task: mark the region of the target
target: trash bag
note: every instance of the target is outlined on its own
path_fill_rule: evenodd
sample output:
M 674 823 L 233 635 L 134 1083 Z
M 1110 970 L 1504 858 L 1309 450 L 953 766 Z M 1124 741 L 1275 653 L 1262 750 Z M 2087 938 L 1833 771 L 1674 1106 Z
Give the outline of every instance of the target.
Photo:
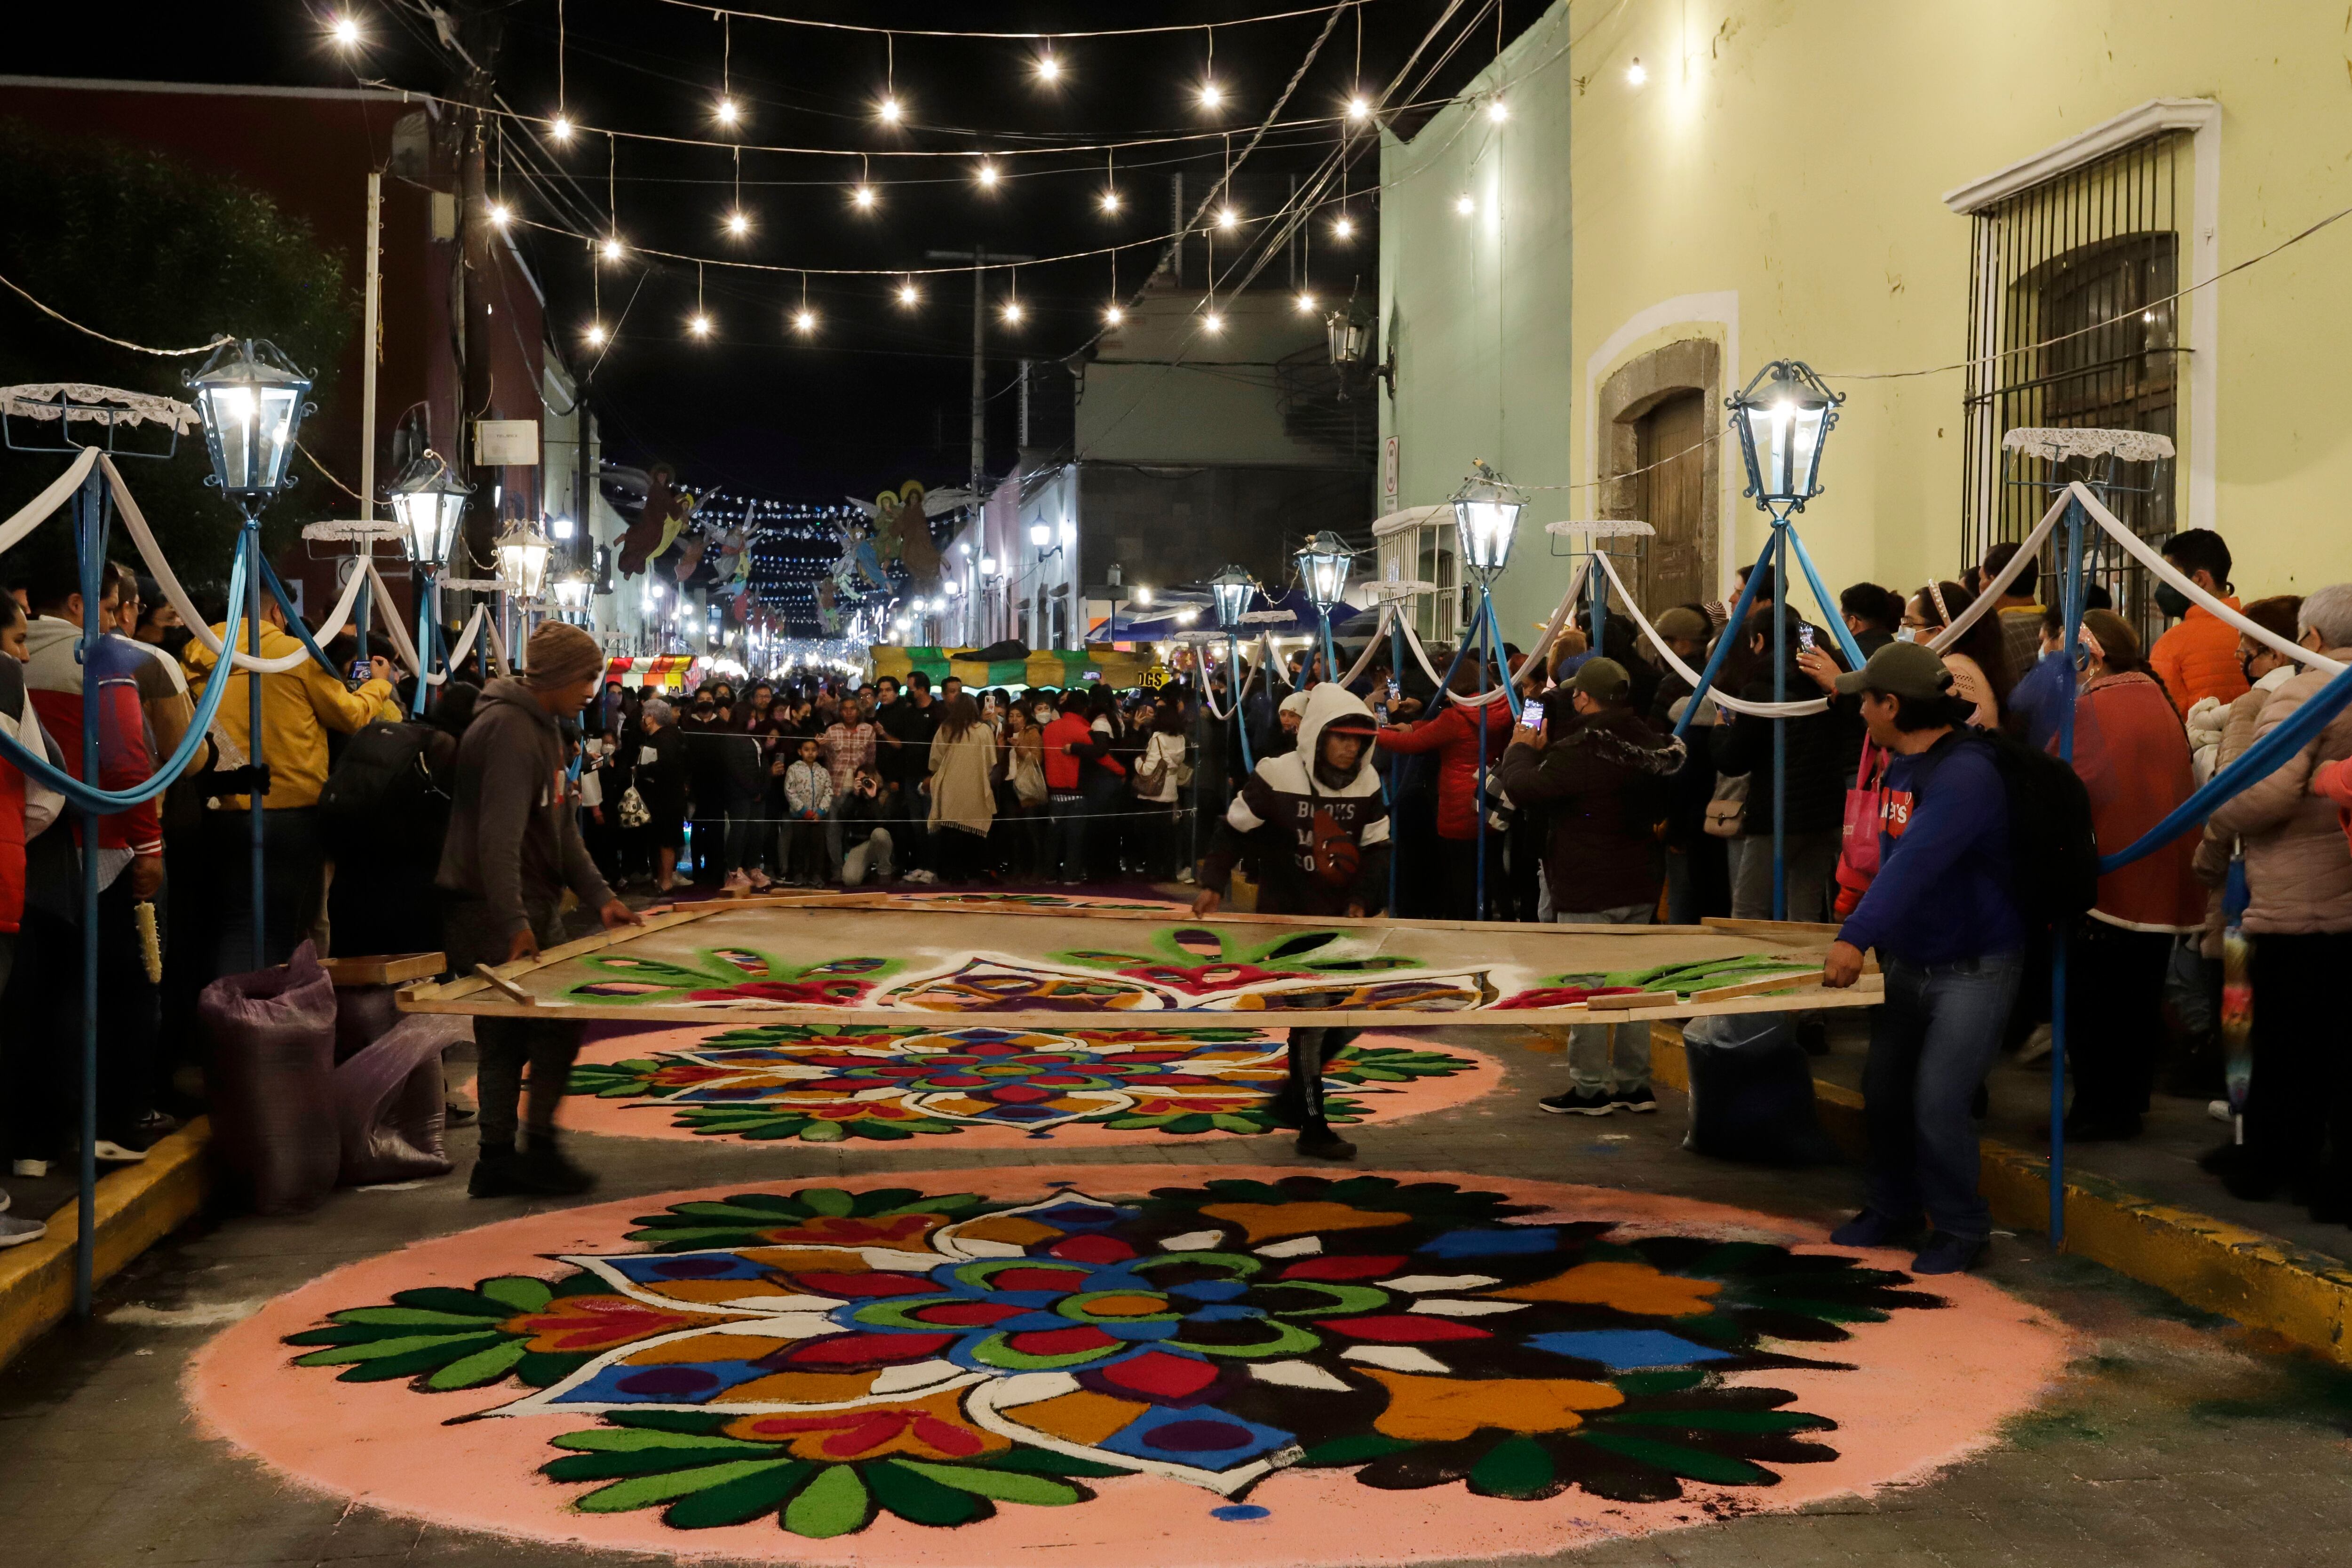
M 1810 1058 L 1795 1039 L 1789 1012 L 1715 1015 L 1691 1020 L 1683 1030 L 1690 1101 L 1690 1125 L 1682 1146 L 1692 1152 L 1718 1158 L 1783 1166 L 1801 1166 L 1838 1162 L 1843 1152 L 1817 1123 Z
M 445 1175 L 452 1167 L 442 1144 L 446 1103 L 441 1058 L 450 1047 L 471 1038 L 470 1020 L 459 1017 L 411 1014 L 334 1070 L 332 1087 L 340 1133 L 341 1185 L 359 1185 Z
M 334 1187 L 341 1158 L 331 1084 L 336 1004 L 333 986 L 307 941 L 284 966 L 223 977 L 204 988 L 196 1006 L 210 1049 L 205 1076 L 214 1133 L 212 1147 L 256 1212 L 265 1215 L 296 1214 L 316 1207 Z
M 335 988 L 334 1062 L 340 1067 L 393 1029 L 403 1018 L 397 1008 L 397 988 L 390 985 L 347 985 Z

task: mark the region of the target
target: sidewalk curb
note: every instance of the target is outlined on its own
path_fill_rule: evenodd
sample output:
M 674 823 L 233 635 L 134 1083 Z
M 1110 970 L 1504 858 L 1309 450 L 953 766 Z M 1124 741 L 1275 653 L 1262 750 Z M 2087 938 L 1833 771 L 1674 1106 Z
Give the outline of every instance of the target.
M 2189 1304 L 2280 1335 L 2344 1365 L 2352 1366 L 2352 1266 L 2193 1211 L 2152 1202 L 2094 1173 L 2071 1173 L 2065 1180 L 2067 1237 L 2063 1249 L 2165 1290 Z M 2021 1232 L 2044 1233 L 2048 1217 L 2048 1163 L 2044 1157 L 1989 1139 L 1981 1143 L 1981 1186 L 1997 1223 Z M 1864 1148 L 1861 1094 L 1848 1088 L 1814 1079 L 1815 1103 L 1822 1127 L 1847 1152 L 1859 1156 Z M 1654 1081 L 1687 1092 L 1688 1078 L 1678 1025 L 1653 1024 L 1652 1058 Z
M 209 1121 L 200 1118 L 152 1146 L 146 1160 L 103 1176 L 97 1185 L 95 1279 L 102 1283 L 200 1210 L 211 1184 L 205 1150 L 209 1138 Z M 50 1215 L 46 1237 L 0 1254 L 0 1368 L 72 1312 L 79 1200 L 68 1202 Z

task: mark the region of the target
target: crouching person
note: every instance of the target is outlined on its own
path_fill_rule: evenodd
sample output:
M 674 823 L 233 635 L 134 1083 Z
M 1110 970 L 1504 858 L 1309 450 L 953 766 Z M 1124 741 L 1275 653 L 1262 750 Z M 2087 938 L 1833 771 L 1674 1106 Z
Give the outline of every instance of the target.
M 557 907 L 567 887 L 610 928 L 642 921 L 610 891 L 584 847 L 566 790 L 559 718 L 576 714 L 593 694 L 604 664 L 595 639 L 578 626 L 549 621 L 529 639 L 527 675 L 491 681 L 484 690 L 458 748 L 450 819 L 436 880 L 445 896 L 444 940 L 452 969 L 464 976 L 477 965 L 532 958 L 560 940 Z M 561 1152 L 553 1125 L 583 1033 L 581 1024 L 519 1017 L 479 1017 L 474 1029 L 478 1051 L 479 1156 L 467 1186 L 470 1195 L 568 1194 L 588 1191 L 594 1180 Z M 518 1112 L 526 1065 L 530 1075 L 529 1138 L 518 1152 Z
M 1377 773 L 1368 760 L 1377 721 L 1360 700 L 1338 683 L 1325 682 L 1308 692 L 1294 751 L 1262 759 L 1231 804 L 1200 870 L 1201 892 L 1192 908 L 1195 917 L 1212 914 L 1223 901 L 1236 861 L 1246 858 L 1258 891 L 1257 912 L 1356 918 L 1378 912 L 1385 900 L 1391 844 L 1389 820 Z M 1293 1028 L 1288 1031 L 1289 1080 L 1276 1101 L 1284 1119 L 1300 1125 L 1297 1151 L 1313 1158 L 1352 1159 L 1356 1145 L 1334 1133 L 1326 1118 L 1322 1091 L 1324 1066 L 1360 1031 L 1334 1028 Z
M 1979 1189 L 1979 1142 L 1969 1106 L 1995 1058 L 2022 971 L 2025 931 L 2011 862 L 2009 800 L 2001 772 L 1987 743 L 1966 728 L 1970 704 L 1951 695 L 1952 679 L 1937 654 L 1921 643 L 1894 643 L 1876 651 L 1862 669 L 1836 678 L 1841 693 L 1858 694 L 1871 739 L 1892 755 L 1882 792 L 1879 871 L 1829 951 L 1822 984 L 1836 988 L 1856 983 L 1866 950 L 1876 949 L 1885 978 L 1885 1002 L 1875 1012 L 1864 1079 L 1868 1153 L 1866 1207 L 1832 1235 L 1838 1245 L 1886 1247 L 1915 1235 L 1924 1215 L 1933 1228 L 1911 1266 L 1919 1274 L 1963 1272 L 1980 1258 L 1991 1231 L 1989 1207 Z

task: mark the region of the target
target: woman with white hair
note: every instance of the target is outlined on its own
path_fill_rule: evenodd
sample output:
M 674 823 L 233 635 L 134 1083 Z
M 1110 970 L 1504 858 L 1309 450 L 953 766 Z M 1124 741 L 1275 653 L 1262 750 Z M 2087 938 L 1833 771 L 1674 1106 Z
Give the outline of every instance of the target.
M 2242 924 L 2252 940 L 2253 1077 L 2245 1109 L 2243 1152 L 2222 1172 L 2232 1194 L 2250 1201 L 2272 1197 L 2283 1186 L 2321 1223 L 2352 1221 L 2352 1011 L 2344 1006 L 2342 983 L 2352 968 L 2352 858 L 2335 803 L 2310 788 L 2315 771 L 2352 754 L 2352 709 L 2347 709 L 2284 764 L 2221 805 L 2210 819 L 2213 832 L 2242 840 L 2250 899 Z M 2325 586 L 2305 598 L 2296 619 L 2301 646 L 2352 663 L 2352 582 Z M 2256 725 L 2256 741 L 2284 722 L 2333 679 L 2324 671 L 2305 669 L 2270 693 Z
M 641 712 L 646 740 L 639 754 L 635 785 L 651 818 L 646 830 L 656 855 L 657 889 L 665 894 L 675 890 L 677 860 L 684 847 L 684 825 L 688 805 L 690 767 L 685 738 L 680 731 L 674 705 L 663 699 L 647 700 Z

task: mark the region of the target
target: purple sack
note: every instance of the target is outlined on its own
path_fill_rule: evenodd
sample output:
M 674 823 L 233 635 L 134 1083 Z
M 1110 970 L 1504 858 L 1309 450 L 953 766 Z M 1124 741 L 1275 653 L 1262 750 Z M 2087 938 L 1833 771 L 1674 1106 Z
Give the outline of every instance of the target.
M 198 999 L 197 1013 L 210 1047 L 205 1077 L 213 1133 L 212 1148 L 258 1214 L 278 1215 L 305 1212 L 321 1204 L 334 1186 L 341 1158 L 331 1084 L 336 1015 L 335 989 L 307 941 L 285 966 L 222 977 L 205 987 Z
M 332 1087 L 340 1129 L 341 1185 L 360 1185 L 444 1175 L 452 1169 L 442 1144 L 446 1100 L 441 1058 L 449 1047 L 471 1039 L 469 1018 L 411 1014 L 334 1070 Z

